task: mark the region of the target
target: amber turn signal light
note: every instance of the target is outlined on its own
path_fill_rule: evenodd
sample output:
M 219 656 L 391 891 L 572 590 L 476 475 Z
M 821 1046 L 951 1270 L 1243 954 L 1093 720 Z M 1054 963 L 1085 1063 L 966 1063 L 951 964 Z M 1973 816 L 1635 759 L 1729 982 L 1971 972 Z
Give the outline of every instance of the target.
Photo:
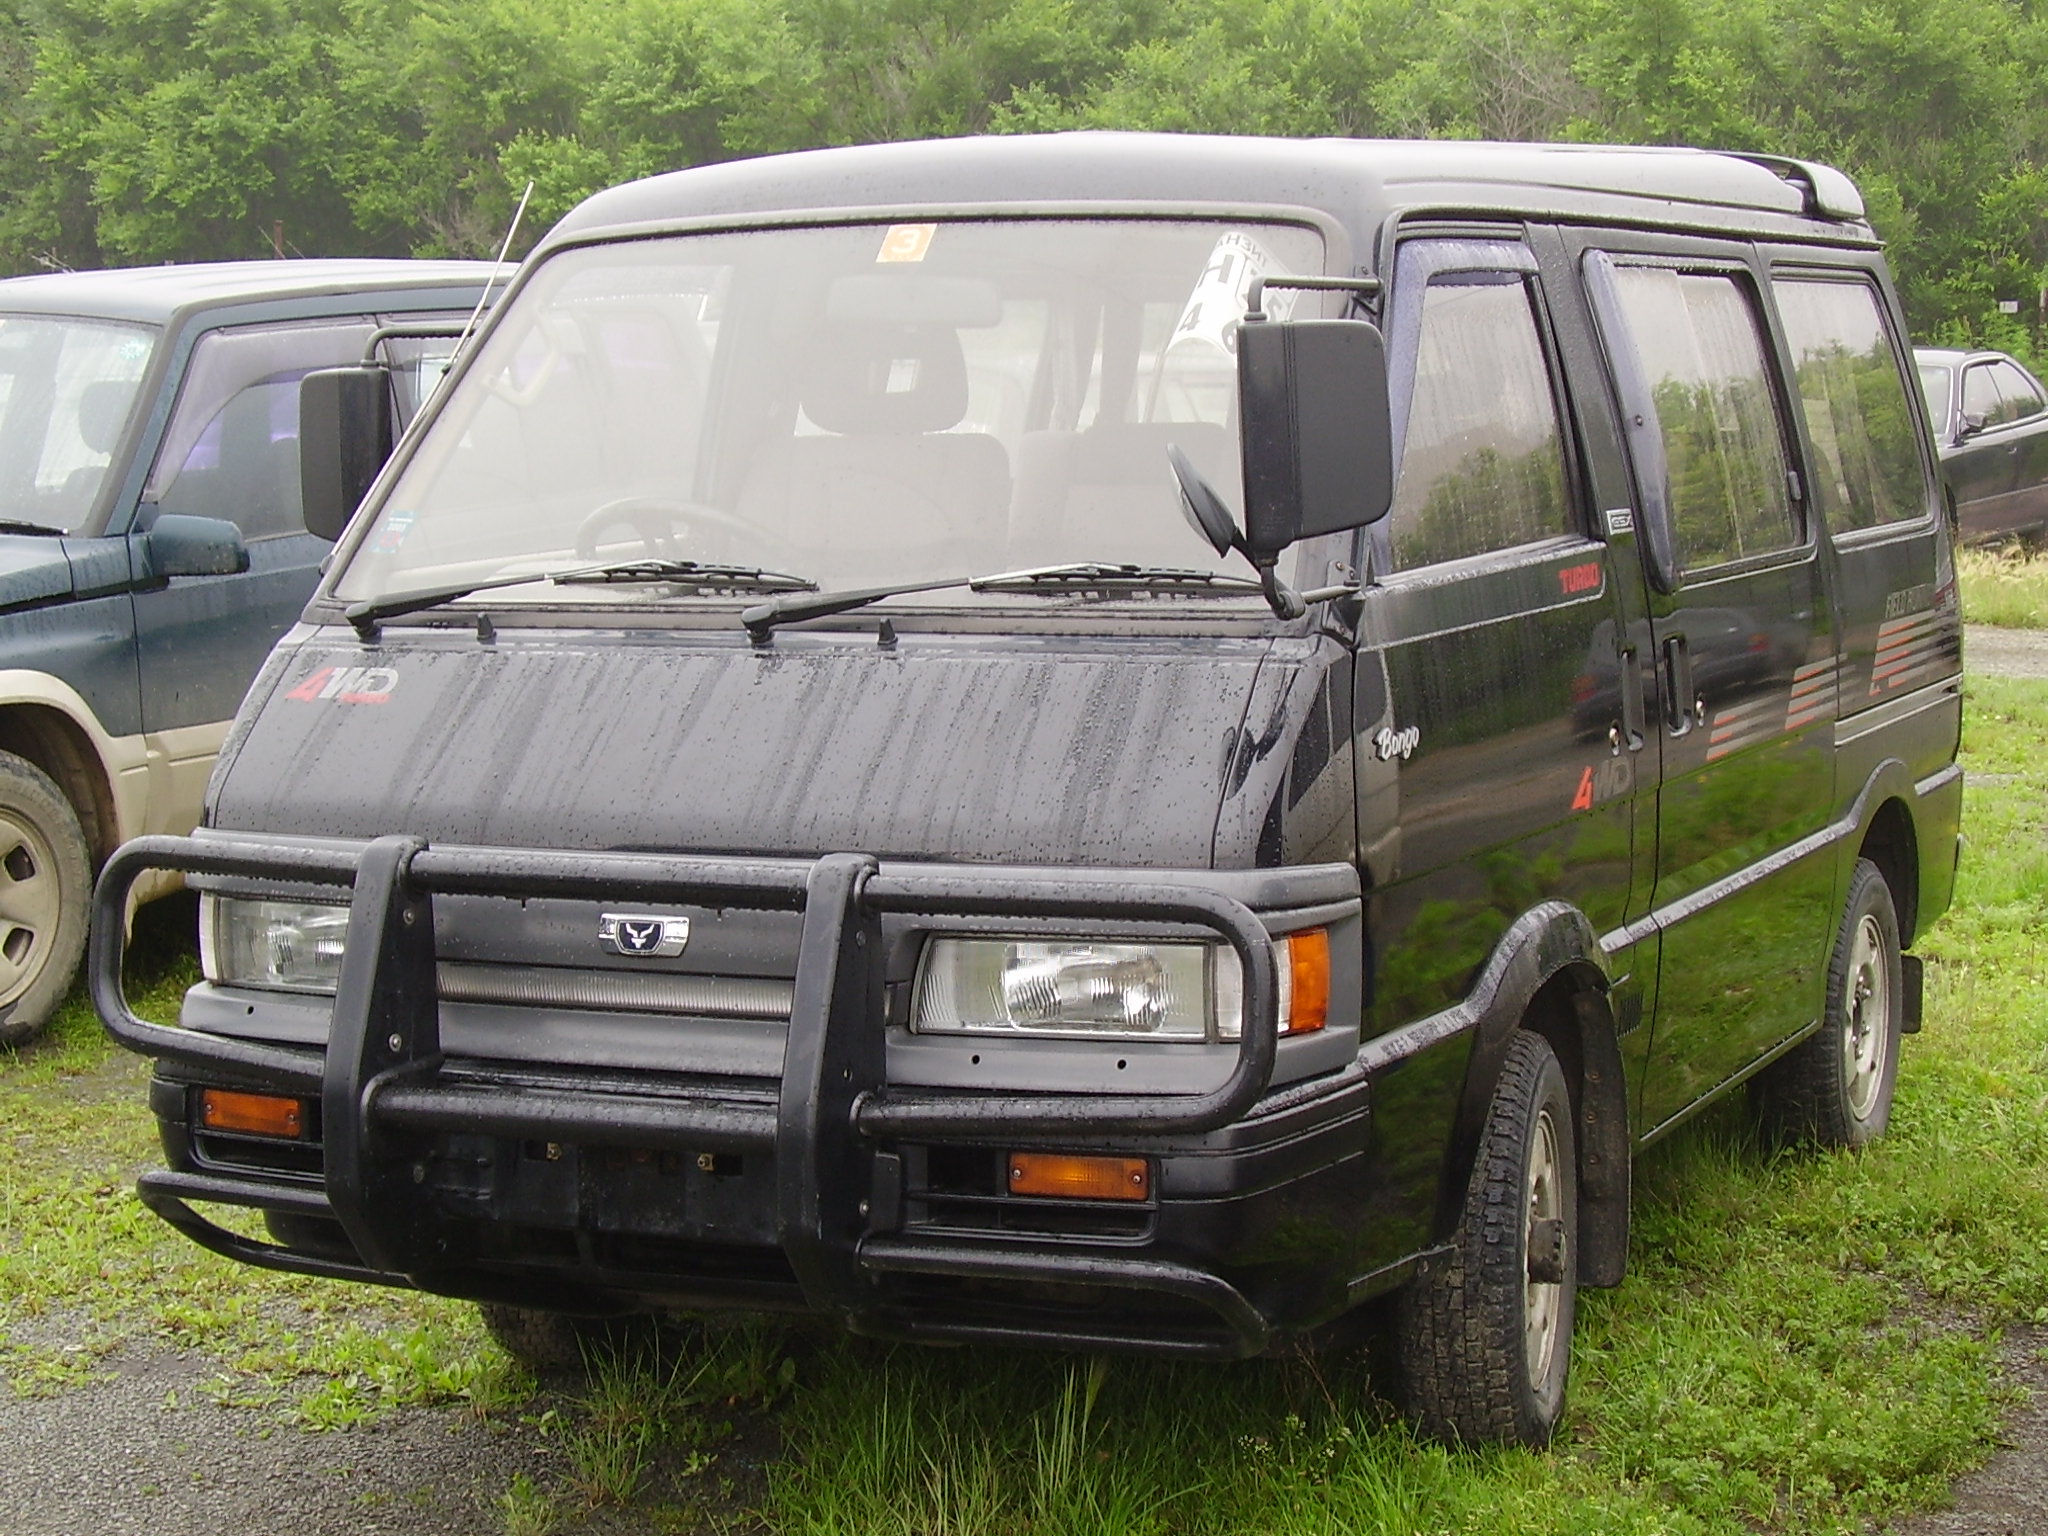
M 1290 934 L 1285 941 L 1290 975 L 1290 998 L 1282 1033 L 1293 1035 L 1319 1031 L 1326 1026 L 1330 995 L 1330 952 L 1328 930 L 1319 928 Z
M 1019 1152 L 1008 1158 L 1008 1189 L 1013 1195 L 1127 1201 L 1145 1200 L 1149 1193 L 1149 1163 L 1143 1158 L 1096 1157 Z
M 297 1099 L 215 1089 L 202 1091 L 200 1120 L 204 1129 L 289 1139 L 301 1139 L 304 1133 L 303 1103 Z

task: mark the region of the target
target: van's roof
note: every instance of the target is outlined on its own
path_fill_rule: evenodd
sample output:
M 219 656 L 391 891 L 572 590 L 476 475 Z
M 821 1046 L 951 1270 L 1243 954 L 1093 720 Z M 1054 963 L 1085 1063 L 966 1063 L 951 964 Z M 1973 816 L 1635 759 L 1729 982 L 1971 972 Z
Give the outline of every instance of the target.
M 492 270 L 490 262 L 371 259 L 307 259 L 191 264 L 40 274 L 0 280 L 0 311 L 69 314 L 163 324 L 182 311 L 230 304 L 372 292 L 390 292 L 448 287 L 477 290 Z
M 1860 197 L 1846 176 L 1823 165 L 1689 149 L 1433 141 L 1309 140 L 1108 132 L 1079 132 L 924 141 L 812 151 L 702 166 L 597 193 L 564 219 L 553 238 L 702 219 L 830 210 L 968 212 L 1014 207 L 1086 204 L 1189 211 L 1290 206 L 1321 210 L 1363 238 L 1395 211 L 1424 208 L 1728 228 L 1870 242 Z

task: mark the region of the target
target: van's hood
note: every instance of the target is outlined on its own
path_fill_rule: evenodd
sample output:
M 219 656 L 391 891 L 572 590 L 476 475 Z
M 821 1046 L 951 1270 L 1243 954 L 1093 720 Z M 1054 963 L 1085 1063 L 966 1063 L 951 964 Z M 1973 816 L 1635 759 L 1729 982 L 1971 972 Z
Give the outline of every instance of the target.
M 473 845 L 810 855 L 848 849 L 901 858 L 1115 866 L 1245 867 L 1275 858 L 1260 848 L 1304 722 L 1323 700 L 1324 651 L 1312 641 L 1254 638 L 972 637 L 905 634 L 888 650 L 867 633 L 783 631 L 765 648 L 695 630 L 591 636 L 506 628 L 488 645 L 466 631 L 401 630 L 368 647 L 333 630 L 297 631 L 269 660 L 222 755 L 209 796 L 208 824 L 231 831 L 360 837 L 400 832 Z

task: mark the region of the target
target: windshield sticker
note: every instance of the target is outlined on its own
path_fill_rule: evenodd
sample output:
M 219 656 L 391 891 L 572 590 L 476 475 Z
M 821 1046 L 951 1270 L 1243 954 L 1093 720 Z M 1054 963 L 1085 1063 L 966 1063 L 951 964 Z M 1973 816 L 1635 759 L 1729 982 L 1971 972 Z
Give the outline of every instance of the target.
M 393 509 L 382 520 L 370 548 L 370 553 L 382 555 L 396 554 L 400 549 L 407 534 L 415 519 L 414 511 Z
M 284 695 L 285 699 L 306 702 L 331 701 L 346 704 L 383 704 L 388 702 L 399 680 L 395 669 L 380 667 L 329 667 L 318 669 Z
M 925 260 L 937 227 L 935 223 L 894 225 L 886 231 L 876 263 L 916 263 Z
M 1250 288 L 1254 278 L 1267 277 L 1286 271 L 1264 247 L 1247 232 L 1232 229 L 1218 239 L 1176 325 L 1170 349 L 1197 339 L 1234 357 L 1236 345 L 1236 333 L 1248 306 Z M 1267 291 L 1262 299 L 1268 319 L 1284 320 L 1290 317 L 1297 296 L 1290 290 Z

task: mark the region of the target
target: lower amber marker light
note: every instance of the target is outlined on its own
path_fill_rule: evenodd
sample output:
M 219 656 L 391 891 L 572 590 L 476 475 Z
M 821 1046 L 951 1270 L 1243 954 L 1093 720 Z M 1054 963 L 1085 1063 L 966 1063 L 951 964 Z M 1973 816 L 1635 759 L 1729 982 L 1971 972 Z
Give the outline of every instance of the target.
M 1019 1152 L 1008 1157 L 1008 1189 L 1015 1195 L 1102 1200 L 1141 1201 L 1149 1196 L 1149 1163 L 1143 1158 L 1097 1157 Z
M 214 1089 L 202 1091 L 200 1121 L 204 1129 L 300 1140 L 304 1131 L 304 1110 L 300 1099 Z

